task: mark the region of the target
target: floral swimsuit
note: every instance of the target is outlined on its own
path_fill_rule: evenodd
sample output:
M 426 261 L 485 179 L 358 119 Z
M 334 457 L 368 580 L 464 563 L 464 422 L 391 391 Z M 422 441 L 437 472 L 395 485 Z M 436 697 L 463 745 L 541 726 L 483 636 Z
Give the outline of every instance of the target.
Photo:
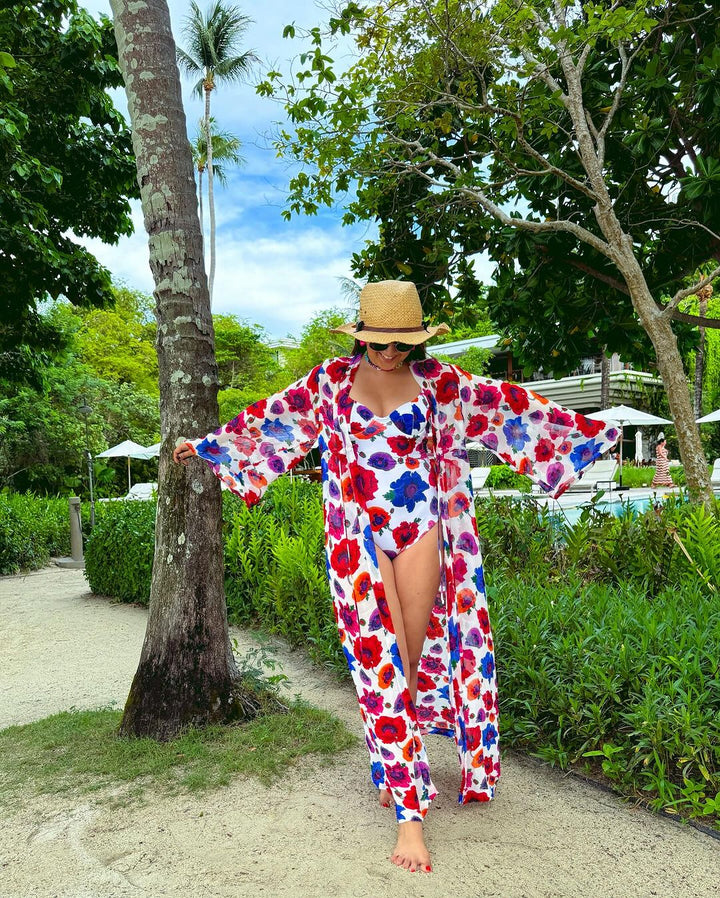
M 418 540 L 437 524 L 438 516 L 437 481 L 427 399 L 422 395 L 405 403 L 386 416 L 378 416 L 365 406 L 353 400 L 350 412 L 350 433 L 355 452 L 355 463 L 353 467 L 353 486 L 360 501 L 369 514 L 375 545 L 391 558 Z

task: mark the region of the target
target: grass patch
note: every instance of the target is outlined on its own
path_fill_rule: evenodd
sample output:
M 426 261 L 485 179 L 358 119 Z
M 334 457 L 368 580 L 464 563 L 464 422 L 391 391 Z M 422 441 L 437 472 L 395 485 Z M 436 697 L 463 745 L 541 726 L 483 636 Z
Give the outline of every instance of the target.
M 120 738 L 117 734 L 122 711 L 109 709 L 62 712 L 32 723 L 0 730 L 0 755 L 2 759 L 2 776 L 0 780 L 0 804 L 11 805 L 26 796 L 63 793 L 86 794 L 114 787 L 129 787 L 136 797 L 141 797 L 145 788 L 159 789 L 167 793 L 204 791 L 227 785 L 236 775 L 253 776 L 268 786 L 281 777 L 288 766 L 307 754 L 321 755 L 321 763 L 327 763 L 337 754 L 352 746 L 357 740 L 338 719 L 303 702 L 294 701 L 286 713 L 267 714 L 247 723 L 190 730 L 173 741 L 162 743 L 147 738 L 135 739 Z

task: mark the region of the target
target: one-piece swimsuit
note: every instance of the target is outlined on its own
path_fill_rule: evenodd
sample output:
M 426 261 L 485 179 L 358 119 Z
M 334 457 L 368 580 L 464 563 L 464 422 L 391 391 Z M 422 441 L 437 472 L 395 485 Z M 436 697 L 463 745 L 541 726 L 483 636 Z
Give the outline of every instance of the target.
M 356 463 L 353 467 L 354 492 L 360 504 L 368 511 L 375 544 L 391 558 L 418 540 L 437 524 L 438 516 L 437 480 L 430 424 L 430 411 L 426 398 L 422 394 L 415 399 L 404 403 L 387 416 L 379 416 L 357 401 L 351 399 L 350 428 Z

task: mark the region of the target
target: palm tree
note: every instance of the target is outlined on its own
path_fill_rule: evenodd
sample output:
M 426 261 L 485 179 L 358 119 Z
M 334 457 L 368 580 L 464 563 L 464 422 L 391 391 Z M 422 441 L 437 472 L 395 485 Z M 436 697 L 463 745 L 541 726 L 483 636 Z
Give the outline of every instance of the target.
M 248 697 L 234 660 L 228 630 L 223 575 L 220 486 L 212 473 L 198 470 L 187 476 L 171 460 L 176 439 L 217 427 L 218 416 L 216 366 L 207 280 L 202 261 L 202 246 L 192 174 L 193 170 L 166 0 L 111 0 L 120 67 L 124 78 L 133 131 L 133 142 L 155 286 L 162 442 L 159 463 L 159 493 L 149 616 L 142 653 L 124 710 L 121 734 L 169 739 L 188 726 L 199 726 L 243 717 Z
M 204 15 L 196 3 L 192 0 L 190 5 L 191 13 L 186 19 L 183 29 L 187 50 L 177 48 L 177 62 L 186 73 L 199 76 L 193 91 L 205 100 L 204 126 L 207 150 L 208 198 L 210 218 L 210 265 L 209 282 L 210 300 L 212 304 L 215 269 L 215 220 L 213 172 L 213 143 L 211 135 L 210 97 L 217 84 L 223 81 L 239 81 L 246 78 L 257 58 L 253 51 L 238 52 L 238 46 L 251 20 L 240 12 L 239 8 L 217 0 Z
M 238 166 L 243 165 L 246 161 L 239 151 L 242 145 L 239 138 L 227 131 L 220 131 L 216 130 L 215 118 L 211 116 L 210 123 L 212 135 L 211 145 L 211 151 L 213 166 L 213 176 L 221 185 L 226 186 L 227 182 L 226 168 L 232 165 Z M 204 234 L 203 205 L 203 175 L 207 168 L 208 155 L 207 148 L 207 141 L 204 121 L 201 119 L 199 129 L 191 146 L 194 166 L 198 174 L 198 200 L 201 232 Z

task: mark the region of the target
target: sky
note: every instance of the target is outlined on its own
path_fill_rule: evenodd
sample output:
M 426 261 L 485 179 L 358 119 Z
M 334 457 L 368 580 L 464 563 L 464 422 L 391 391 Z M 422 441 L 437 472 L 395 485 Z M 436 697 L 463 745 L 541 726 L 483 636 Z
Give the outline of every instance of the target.
M 212 312 L 231 314 L 264 327 L 271 339 L 297 335 L 314 313 L 330 307 L 348 305 L 339 287 L 341 277 L 351 277 L 350 259 L 375 232 L 372 225 L 341 226 L 342 208 L 327 210 L 314 217 L 299 216 L 286 223 L 282 218 L 289 177 L 288 163 L 277 158 L 269 140 L 275 124 L 284 117 L 281 105 L 256 95 L 254 84 L 272 67 L 287 72 L 290 60 L 304 48 L 303 41 L 282 39 L 283 27 L 293 21 L 298 27 L 319 25 L 328 15 L 312 0 L 245 0 L 237 5 L 253 20 L 247 31 L 243 49 L 252 49 L 261 60 L 251 83 L 221 85 L 212 95 L 212 112 L 220 128 L 238 136 L 243 143 L 242 153 L 248 162 L 242 168 L 228 171 L 228 187 L 216 187 L 217 243 L 217 269 Z M 111 247 L 98 240 L 82 241 L 111 272 L 115 281 L 150 294 L 154 286 L 148 262 L 147 242 L 139 201 L 133 201 L 134 234 Z M 192 81 L 183 76 L 183 94 L 190 135 L 194 135 L 203 112 L 203 101 L 191 95 Z M 189 10 L 189 0 L 168 0 L 176 43 L 182 45 L 182 26 Z M 94 15 L 111 13 L 109 0 L 81 0 L 81 4 Z M 126 113 L 124 91 L 113 92 L 116 106 Z M 203 11 L 210 0 L 198 0 Z

